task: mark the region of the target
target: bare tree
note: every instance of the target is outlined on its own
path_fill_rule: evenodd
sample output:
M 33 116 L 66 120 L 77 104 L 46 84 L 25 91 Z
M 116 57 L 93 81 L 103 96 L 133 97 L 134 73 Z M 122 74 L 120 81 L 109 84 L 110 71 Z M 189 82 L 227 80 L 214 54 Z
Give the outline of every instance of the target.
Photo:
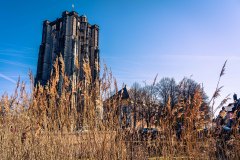
M 137 115 L 137 104 L 139 108 L 140 106 L 139 106 L 140 104 L 139 103 L 142 96 L 141 95 L 142 89 L 140 84 L 136 82 L 132 85 L 132 86 L 129 92 L 131 99 L 132 97 L 133 102 L 133 106 L 134 122 L 134 128 L 136 127 Z M 139 111 L 141 109 L 138 109 L 138 110 Z
M 167 104 L 169 97 L 171 101 L 170 102 L 171 107 L 173 107 L 177 102 L 177 85 L 174 79 L 175 78 L 170 78 L 166 77 L 164 78 L 163 78 L 156 84 L 155 89 L 155 93 L 157 97 L 158 97 L 160 101 L 163 105 L 163 106 L 167 106 L 165 105 Z
M 196 92 L 196 91 L 200 89 L 200 91 L 201 97 L 204 103 L 202 104 L 206 104 L 208 99 L 208 98 L 204 90 L 203 86 L 195 81 L 189 78 L 184 78 L 184 79 L 180 81 L 177 87 L 177 94 L 178 98 L 180 95 L 181 97 L 185 102 L 190 99 L 191 100 L 193 99 Z

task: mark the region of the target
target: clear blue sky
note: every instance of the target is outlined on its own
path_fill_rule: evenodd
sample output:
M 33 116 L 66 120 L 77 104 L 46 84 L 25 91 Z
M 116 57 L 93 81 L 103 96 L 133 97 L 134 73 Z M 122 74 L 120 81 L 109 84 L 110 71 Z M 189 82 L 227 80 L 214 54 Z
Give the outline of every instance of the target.
M 225 87 L 222 96 L 235 92 L 240 94 L 240 76 L 239 72 L 240 66 L 240 0 L 37 0 L 1 0 L 0 5 L 0 18 L 1 22 L 0 29 L 0 94 L 5 91 L 12 92 L 19 74 L 23 80 L 28 80 L 27 73 L 30 68 L 35 75 L 36 69 L 38 51 L 41 39 L 42 25 L 42 21 L 46 19 L 51 21 L 61 16 L 62 11 L 66 10 L 70 10 L 73 2 L 75 5 L 75 10 L 80 14 L 86 14 L 90 23 L 100 25 L 100 38 L 101 60 L 111 67 L 113 72 L 120 84 L 125 83 L 130 86 L 135 81 L 141 82 L 145 80 L 150 83 L 158 72 L 159 77 L 174 77 L 177 81 L 181 80 L 184 76 L 192 77 L 196 81 L 204 84 L 207 93 L 210 97 L 215 88 L 221 67 L 225 60 L 228 59 L 227 70 L 222 82 Z

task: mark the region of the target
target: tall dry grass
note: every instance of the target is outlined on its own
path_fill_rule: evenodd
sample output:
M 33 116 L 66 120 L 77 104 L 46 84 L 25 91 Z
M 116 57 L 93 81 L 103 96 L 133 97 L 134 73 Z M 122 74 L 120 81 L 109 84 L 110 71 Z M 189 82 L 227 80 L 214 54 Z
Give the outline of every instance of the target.
M 112 98 L 112 100 L 103 102 L 111 96 L 112 90 L 118 91 L 116 81 L 113 77 L 111 72 L 105 65 L 103 76 L 101 79 L 101 85 L 91 85 L 95 83 L 91 78 L 91 72 L 90 67 L 86 62 L 83 67 L 86 76 L 84 81 L 75 81 L 65 75 L 63 58 L 61 57 L 55 62 L 51 78 L 46 86 L 37 85 L 32 87 L 31 93 L 27 93 L 25 83 L 18 81 L 15 93 L 11 96 L 5 94 L 0 97 L 0 155 L 1 159 L 146 159 L 150 158 L 155 159 L 217 159 L 221 158 L 240 159 L 240 154 L 238 150 L 240 146 L 238 134 L 233 134 L 234 138 L 226 142 L 220 137 L 215 135 L 213 129 L 206 132 L 202 131 L 203 126 L 207 126 L 211 124 L 211 120 L 205 117 L 209 113 L 207 108 L 202 110 L 203 102 L 201 94 L 202 90 L 200 86 L 196 91 L 194 95 L 186 100 L 179 94 L 178 103 L 172 108 L 169 97 L 168 102 L 163 108 L 161 114 L 158 118 L 158 122 L 152 125 L 159 129 L 159 133 L 156 138 L 142 140 L 140 134 L 137 134 L 139 129 L 131 128 L 123 129 L 119 127 L 119 108 L 122 104 L 121 98 Z M 184 127 L 179 139 L 176 133 L 176 128 L 180 121 Z M 151 95 L 145 95 L 145 104 L 152 105 L 151 99 Z M 101 115 L 101 103 L 106 109 L 102 120 Z M 142 104 L 134 104 L 137 105 L 143 105 L 139 108 L 150 107 Z M 29 77 L 33 82 L 33 76 Z

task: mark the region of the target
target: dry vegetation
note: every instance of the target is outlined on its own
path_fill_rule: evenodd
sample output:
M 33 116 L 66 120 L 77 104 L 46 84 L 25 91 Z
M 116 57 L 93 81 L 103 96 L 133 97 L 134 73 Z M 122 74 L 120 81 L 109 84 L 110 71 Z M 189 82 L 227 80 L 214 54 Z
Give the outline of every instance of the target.
M 44 87 L 40 85 L 32 88 L 31 93 L 26 93 L 25 83 L 18 83 L 15 93 L 11 96 L 5 94 L 0 97 L 0 155 L 1 159 L 149 159 L 218 159 L 222 158 L 235 159 L 240 159 L 239 147 L 240 147 L 238 133 L 234 132 L 230 140 L 225 142 L 213 129 L 209 129 L 207 133 L 202 130 L 203 126 L 212 126 L 209 109 L 210 105 L 204 102 L 202 94 L 202 89 L 199 85 L 194 91 L 193 96 L 186 97 L 180 94 L 175 104 L 171 104 L 171 99 L 169 95 L 166 104 L 161 105 L 161 114 L 155 114 L 155 120 L 152 124 L 149 118 L 151 111 L 155 106 L 152 92 L 150 87 L 147 93 L 135 94 L 136 99 L 144 100 L 144 104 L 136 103 L 133 105 L 141 105 L 142 111 L 149 113 L 142 117 L 150 126 L 154 126 L 159 129 L 159 133 L 156 138 L 141 140 L 137 132 L 138 128 L 131 127 L 126 129 L 119 128 L 119 119 L 116 115 L 116 109 L 121 103 L 121 99 L 114 99 L 111 103 L 107 103 L 109 110 L 107 119 L 102 120 L 99 116 L 100 112 L 98 107 L 102 100 L 110 97 L 113 87 L 117 91 L 116 83 L 110 71 L 105 67 L 103 76 L 101 80 L 100 95 L 100 99 L 95 92 L 98 90 L 90 85 L 92 84 L 89 67 L 86 63 L 84 69 L 86 76 L 85 83 L 80 82 L 76 84 L 75 88 L 72 88 L 71 81 L 64 73 L 64 66 L 61 56 L 55 64 L 51 79 L 48 84 Z M 180 121 L 184 126 L 181 135 L 177 138 L 177 125 Z M 215 93 L 212 101 L 214 101 L 218 93 Z M 218 85 L 216 91 L 219 92 Z M 81 106 L 77 108 L 74 106 Z

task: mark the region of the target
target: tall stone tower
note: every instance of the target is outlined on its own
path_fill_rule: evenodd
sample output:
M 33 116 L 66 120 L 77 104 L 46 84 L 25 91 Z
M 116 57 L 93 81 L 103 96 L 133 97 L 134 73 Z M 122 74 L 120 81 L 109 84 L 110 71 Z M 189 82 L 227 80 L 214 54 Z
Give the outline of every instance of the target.
M 92 81 L 98 81 L 100 68 L 99 65 L 99 28 L 97 25 L 93 25 L 89 24 L 86 16 L 79 16 L 75 11 L 69 12 L 66 11 L 62 13 L 62 17 L 55 20 L 56 21 L 51 22 L 47 20 L 43 23 L 42 41 L 40 46 L 39 53 L 38 61 L 37 72 L 35 80 L 35 84 L 38 83 L 45 85 L 50 78 L 51 73 L 56 57 L 59 57 L 61 53 L 65 64 L 65 71 L 66 75 L 70 77 L 74 81 L 84 80 L 83 63 L 84 60 L 90 64 Z M 76 62 L 79 66 L 80 69 L 76 70 Z

